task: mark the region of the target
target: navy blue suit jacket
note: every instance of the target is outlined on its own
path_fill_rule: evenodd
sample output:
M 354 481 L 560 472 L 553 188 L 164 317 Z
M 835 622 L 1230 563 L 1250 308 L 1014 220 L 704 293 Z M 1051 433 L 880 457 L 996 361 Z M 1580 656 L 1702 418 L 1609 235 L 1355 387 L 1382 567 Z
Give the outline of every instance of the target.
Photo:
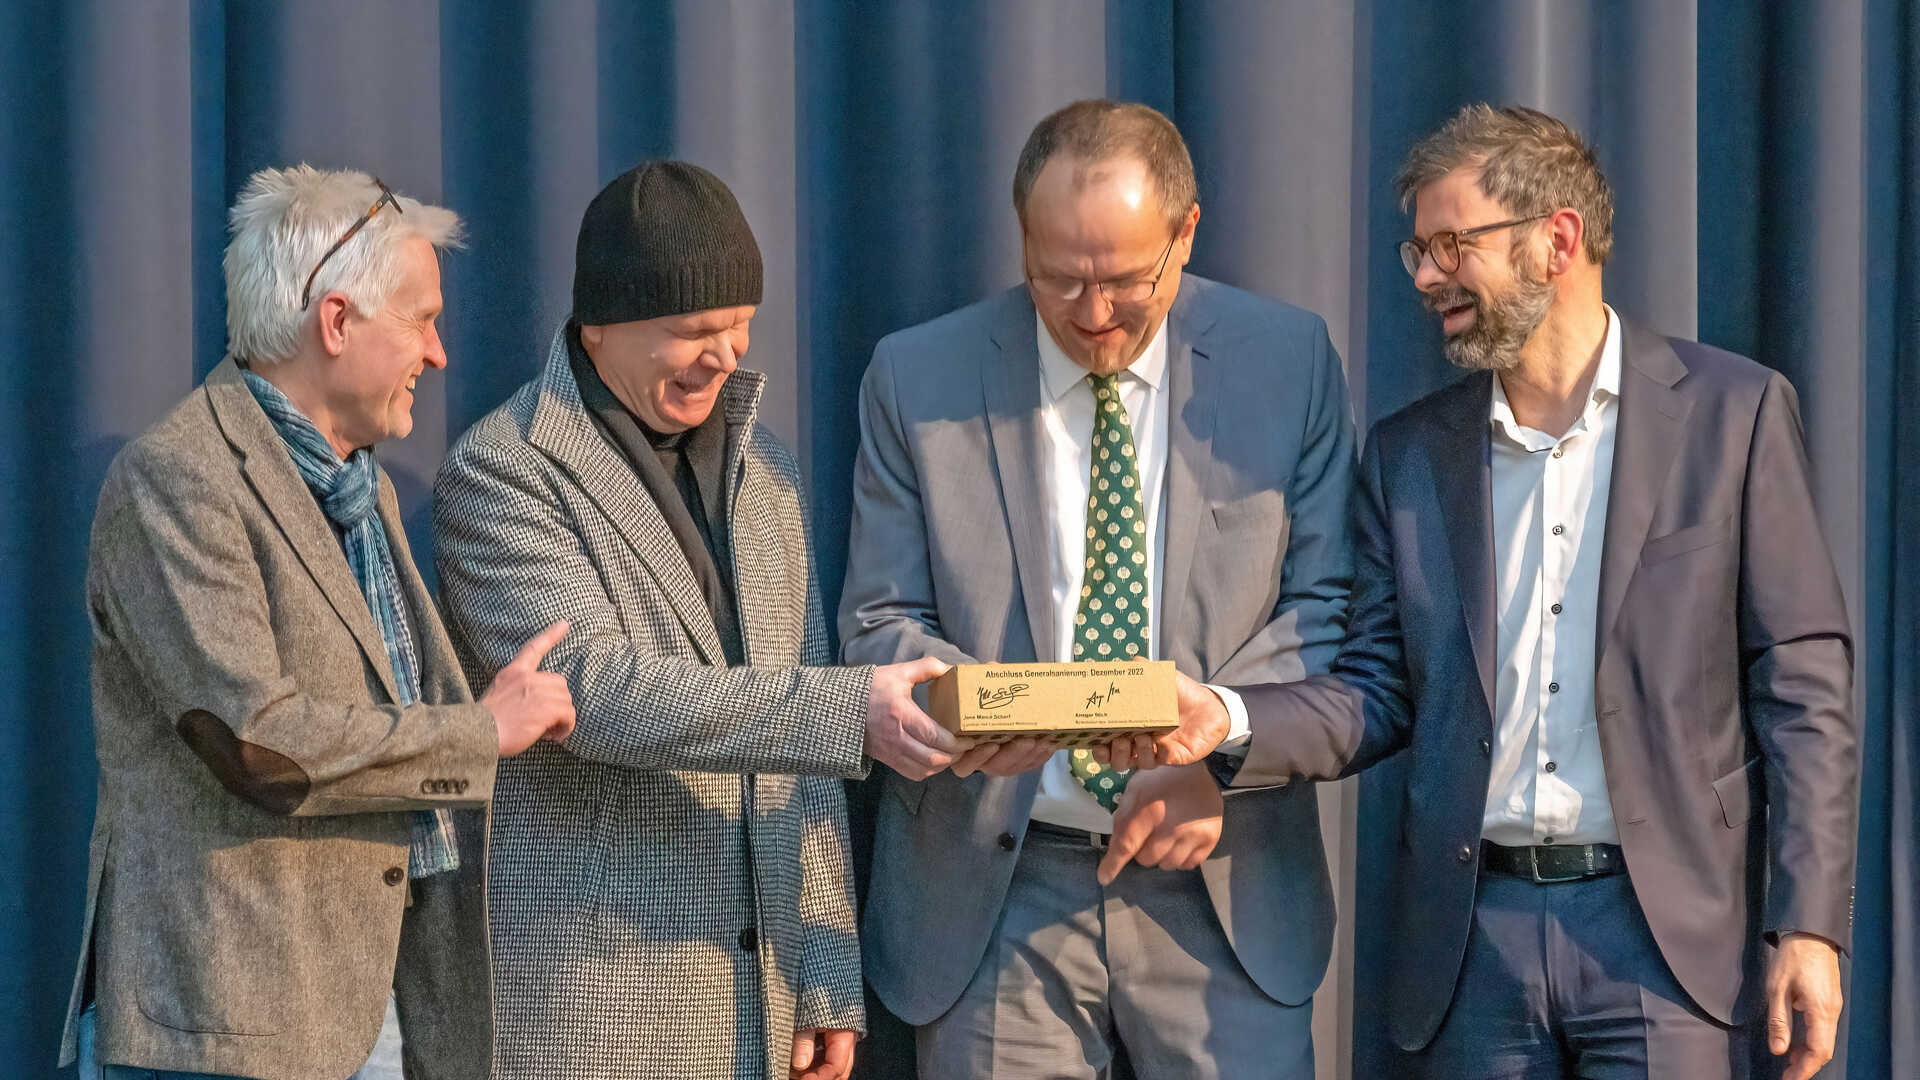
M 1664 958 L 1699 1006 L 1723 1022 L 1743 1017 L 1759 997 L 1758 958 L 1762 936 L 1797 929 L 1849 946 L 1859 750 L 1851 701 L 1851 639 L 1836 576 L 1816 519 L 1796 395 L 1786 379 L 1742 357 L 1624 324 L 1622 392 L 1601 567 L 1595 706 L 1609 794 L 1632 882 Z M 1404 748 L 1412 753 L 1389 927 L 1358 927 L 1359 934 L 1388 933 L 1402 952 L 1390 975 L 1389 1031 L 1405 1050 L 1429 1043 L 1448 1010 L 1471 924 L 1490 764 L 1496 647 L 1489 467 L 1491 374 L 1472 374 L 1378 423 L 1367 444 L 1352 512 L 1356 570 L 1348 638 L 1331 673 L 1286 686 L 1241 687 L 1255 735 L 1238 784 L 1347 775 Z

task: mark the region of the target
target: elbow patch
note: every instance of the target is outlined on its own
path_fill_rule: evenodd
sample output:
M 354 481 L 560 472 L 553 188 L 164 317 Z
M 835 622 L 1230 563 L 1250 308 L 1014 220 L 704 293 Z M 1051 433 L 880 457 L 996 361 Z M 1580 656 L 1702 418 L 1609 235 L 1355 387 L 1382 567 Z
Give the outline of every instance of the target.
M 238 739 L 227 725 L 211 712 L 195 709 L 184 713 L 175 724 L 177 732 L 226 789 L 236 796 L 274 813 L 290 814 L 305 801 L 311 787 L 310 777 L 292 759 L 272 750 Z

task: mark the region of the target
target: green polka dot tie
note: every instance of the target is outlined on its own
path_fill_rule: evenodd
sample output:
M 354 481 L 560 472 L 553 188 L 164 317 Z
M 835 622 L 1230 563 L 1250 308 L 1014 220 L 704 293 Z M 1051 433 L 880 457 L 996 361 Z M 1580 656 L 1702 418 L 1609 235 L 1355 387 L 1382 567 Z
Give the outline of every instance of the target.
M 1120 398 L 1117 375 L 1089 375 L 1095 399 L 1092 458 L 1086 520 L 1086 561 L 1071 655 L 1074 661 L 1110 662 L 1148 656 L 1149 621 L 1145 518 L 1130 421 Z M 1087 749 L 1071 750 L 1071 773 L 1111 813 L 1127 783 L 1129 772 L 1113 770 L 1094 760 Z

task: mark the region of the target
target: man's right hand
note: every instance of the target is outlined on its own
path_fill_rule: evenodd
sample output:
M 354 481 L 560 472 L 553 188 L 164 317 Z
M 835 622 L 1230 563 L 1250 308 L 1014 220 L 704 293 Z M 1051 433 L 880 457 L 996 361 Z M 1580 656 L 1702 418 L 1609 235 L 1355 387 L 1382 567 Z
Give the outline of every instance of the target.
M 498 672 L 480 703 L 491 711 L 497 728 L 500 757 L 515 756 L 541 739 L 557 742 L 564 740 L 574 728 L 575 712 L 565 677 L 559 674 L 538 670 L 544 656 L 564 638 L 569 624 L 564 620 L 554 623 L 526 642 L 516 656 Z
M 1117 740 L 1108 747 L 1095 748 L 1095 756 L 1118 769 L 1149 769 L 1159 766 L 1191 765 L 1202 761 L 1225 740 L 1231 729 L 1231 718 L 1221 697 L 1206 686 L 1176 671 L 1176 699 L 1179 725 L 1174 731 L 1155 737 L 1140 736 Z
M 918 707 L 912 694 L 915 685 L 932 680 L 948 670 L 949 665 L 931 656 L 914 661 L 875 667 L 866 713 L 866 753 L 908 779 L 920 781 L 952 765 L 958 755 L 972 744 L 958 740 Z

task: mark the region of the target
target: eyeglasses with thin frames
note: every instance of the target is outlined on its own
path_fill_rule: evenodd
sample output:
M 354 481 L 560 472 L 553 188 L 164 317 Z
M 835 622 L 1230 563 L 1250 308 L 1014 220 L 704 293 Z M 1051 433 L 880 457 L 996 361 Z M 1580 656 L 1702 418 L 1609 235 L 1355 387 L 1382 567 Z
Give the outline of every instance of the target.
M 1158 282 L 1163 278 L 1171 250 L 1179 235 L 1177 230 L 1156 265 L 1154 276 L 1092 283 L 1111 304 L 1133 304 L 1145 302 L 1156 293 Z M 1051 298 L 1063 301 L 1077 300 L 1083 295 L 1088 282 L 1081 279 L 1054 275 L 1035 276 L 1028 272 L 1028 280 L 1031 285 Z
M 1465 239 L 1497 230 L 1540 220 L 1551 216 L 1551 212 L 1547 212 L 1457 231 L 1449 230 L 1434 233 L 1424 242 L 1416 238 L 1400 241 L 1398 248 L 1402 263 L 1409 275 L 1417 275 L 1422 260 L 1431 253 L 1437 268 L 1444 273 L 1451 274 L 1459 269 L 1461 257 L 1460 242 Z
M 303 288 L 301 310 L 306 310 L 310 303 L 311 289 L 319 271 L 327 261 L 371 221 L 383 206 L 391 205 L 396 213 L 405 214 L 403 209 L 391 189 L 375 176 L 374 181 L 381 193 L 360 218 L 323 254 L 310 273 Z

